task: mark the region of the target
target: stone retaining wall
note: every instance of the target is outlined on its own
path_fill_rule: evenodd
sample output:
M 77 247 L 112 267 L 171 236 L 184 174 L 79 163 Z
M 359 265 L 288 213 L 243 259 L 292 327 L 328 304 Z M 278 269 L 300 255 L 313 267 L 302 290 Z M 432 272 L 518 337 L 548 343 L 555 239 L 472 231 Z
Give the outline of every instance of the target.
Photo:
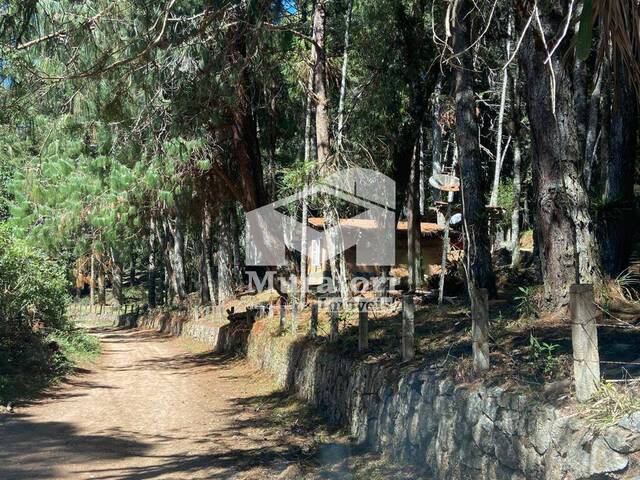
M 219 351 L 240 351 L 254 364 L 272 375 L 281 387 L 293 392 L 302 399 L 320 408 L 330 422 L 346 426 L 354 438 L 398 459 L 425 467 L 438 479 L 595 479 L 620 478 L 639 479 L 640 412 L 626 417 L 614 427 L 598 432 L 561 408 L 497 387 L 455 385 L 451 379 L 440 376 L 427 365 L 400 368 L 396 365 L 363 362 L 334 353 L 325 342 L 287 336 L 276 336 L 270 332 L 264 320 L 257 321 L 250 327 L 245 323 L 219 327 L 199 321 L 186 321 L 187 316 L 149 313 L 141 319 L 140 325 L 179 335 L 186 335 L 203 341 Z

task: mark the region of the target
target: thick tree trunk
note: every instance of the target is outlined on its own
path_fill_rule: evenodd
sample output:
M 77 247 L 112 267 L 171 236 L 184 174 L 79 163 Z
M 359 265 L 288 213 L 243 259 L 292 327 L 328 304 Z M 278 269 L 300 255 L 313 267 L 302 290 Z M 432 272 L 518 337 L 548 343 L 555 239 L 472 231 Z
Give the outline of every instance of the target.
M 147 291 L 149 307 L 153 308 L 156 307 L 157 302 L 156 295 L 156 237 L 155 220 L 151 217 L 149 229 L 149 240 L 148 238 L 149 246 L 148 268 L 147 277 Z
M 124 298 L 122 287 L 123 285 L 123 271 L 122 266 L 119 261 L 115 253 L 113 248 L 110 249 L 111 259 L 111 273 L 112 295 L 114 300 L 117 305 L 121 305 L 125 303 Z
M 211 245 L 212 241 L 211 232 L 211 224 L 212 220 L 209 205 L 205 204 L 203 219 L 203 237 L 204 249 L 203 253 L 204 257 L 207 279 L 208 296 L 211 303 L 215 303 L 216 299 L 216 283 L 212 266 L 211 257 Z
M 476 109 L 472 74 L 473 68 L 472 53 L 469 47 L 470 41 L 471 9 L 468 0 L 461 0 L 455 16 L 453 31 L 453 46 L 458 62 L 455 75 L 456 125 L 456 136 L 460 166 L 462 189 L 465 259 L 467 279 L 471 287 L 487 289 L 490 296 L 495 296 L 496 290 L 491 258 L 485 202 L 485 182 L 483 178 L 477 133 Z
M 420 260 L 421 246 L 421 242 L 419 200 L 419 183 L 420 177 L 419 172 L 420 168 L 419 163 L 419 156 L 414 146 L 413 158 L 412 156 L 410 175 L 407 196 L 407 238 L 408 256 L 409 286 L 410 290 L 415 290 L 421 286 L 422 280 L 421 264 Z
M 231 233 L 232 225 L 228 207 L 224 206 L 219 211 L 217 217 L 217 228 L 218 248 L 216 254 L 218 293 L 217 297 L 218 304 L 222 304 L 233 296 L 234 287 L 233 266 L 233 254 Z
M 566 60 L 566 46 L 559 49 L 549 63 L 544 65 L 548 55 L 545 46 L 563 28 L 568 8 L 567 2 L 555 0 L 548 11 L 553 13 L 540 12 L 540 20 L 546 38 L 541 36 L 538 30 L 529 30 L 522 44 L 520 57 L 526 77 L 525 85 L 533 142 L 533 166 L 534 182 L 537 187 L 537 230 L 540 247 L 546 305 L 552 309 L 567 306 L 569 299 L 569 286 L 574 283 L 600 283 L 601 277 L 598 252 L 592 229 L 593 225 L 588 208 L 588 199 L 581 174 L 582 168 L 582 155 L 578 140 L 578 124 L 576 116 L 572 79 L 572 64 Z M 553 77 L 548 71 L 553 68 Z
M 169 221 L 170 234 L 173 238 L 173 250 L 172 254 L 176 293 L 180 302 L 187 298 L 185 269 L 184 262 L 184 241 L 182 220 L 179 214 L 176 214 L 176 218 L 173 222 Z
M 315 111 L 316 143 L 318 166 L 322 175 L 325 175 L 331 171 L 330 158 L 331 154 L 330 143 L 330 123 L 328 109 L 328 98 L 327 89 L 325 43 L 326 9 L 326 0 L 317 0 L 313 20 L 313 36 L 315 43 L 312 49 L 312 59 L 314 63 L 314 85 Z
M 635 226 L 635 210 L 634 195 L 635 165 L 638 131 L 638 114 L 637 99 L 634 88 L 627 79 L 627 72 L 621 63 L 617 69 L 617 74 L 615 80 L 611 119 L 609 157 L 603 168 L 604 179 L 603 198 L 604 209 L 600 224 L 602 263 L 607 274 L 611 277 L 615 277 L 627 267 L 633 245 Z
M 318 169 L 321 175 L 326 175 L 331 173 L 334 167 L 331 158 L 330 131 L 330 124 L 328 108 L 327 80 L 325 46 L 326 6 L 326 0 L 317 0 L 313 20 L 313 36 L 315 43 L 312 49 L 312 54 L 314 65 L 314 81 L 316 156 L 318 164 Z M 344 302 L 350 297 L 344 268 L 340 268 L 345 264 L 340 259 L 342 240 L 340 236 L 330 234 L 339 223 L 338 215 L 330 199 L 324 199 L 323 212 L 325 223 L 327 249 L 329 253 L 329 263 L 334 284 L 337 284 L 341 296 Z
M 266 204 L 266 196 L 263 179 L 263 173 L 259 141 L 258 140 L 257 125 L 251 97 L 251 72 L 248 66 L 251 61 L 247 58 L 246 31 L 247 25 L 239 23 L 229 29 L 229 34 L 231 38 L 230 60 L 238 70 L 237 81 L 235 87 L 235 102 L 233 110 L 232 135 L 236 164 L 242 183 L 241 196 L 240 201 L 246 212 Z

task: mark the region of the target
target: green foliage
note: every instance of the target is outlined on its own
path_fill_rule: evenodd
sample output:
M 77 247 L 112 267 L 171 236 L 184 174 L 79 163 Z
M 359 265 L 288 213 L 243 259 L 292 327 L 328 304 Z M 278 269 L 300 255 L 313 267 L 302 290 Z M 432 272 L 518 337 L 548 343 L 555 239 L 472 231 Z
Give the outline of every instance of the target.
M 518 289 L 520 294 L 513 299 L 517 302 L 516 308 L 521 317 L 529 318 L 533 318 L 537 317 L 538 311 L 538 303 L 537 299 L 538 289 L 534 286 L 525 286 L 527 287 L 520 286 Z
M 49 353 L 46 349 L 47 333 L 56 330 L 63 330 L 68 328 L 65 311 L 68 300 L 67 286 L 64 269 L 39 251 L 13 236 L 6 226 L 0 226 L 0 372 L 12 371 L 25 365 L 36 367 L 47 363 Z
M 550 378 L 556 373 L 560 363 L 555 353 L 559 346 L 559 345 L 539 341 L 538 339 L 531 334 L 530 339 L 531 356 L 530 357 L 531 361 L 539 372 L 546 378 Z

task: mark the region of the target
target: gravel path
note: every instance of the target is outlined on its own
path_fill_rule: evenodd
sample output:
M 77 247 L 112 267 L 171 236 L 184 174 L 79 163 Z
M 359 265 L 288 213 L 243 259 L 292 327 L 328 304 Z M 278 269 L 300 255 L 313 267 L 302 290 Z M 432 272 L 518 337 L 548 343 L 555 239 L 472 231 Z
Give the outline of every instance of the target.
M 47 393 L 41 401 L 16 409 L 15 413 L 0 415 L 0 480 L 26 479 L 259 479 L 272 477 L 286 468 L 299 452 L 299 446 L 285 442 L 267 427 L 254 406 L 256 400 L 273 392 L 273 387 L 243 362 L 199 350 L 184 341 L 145 331 L 102 329 L 97 332 L 103 344 L 103 353 L 99 362 L 88 370 L 83 370 Z

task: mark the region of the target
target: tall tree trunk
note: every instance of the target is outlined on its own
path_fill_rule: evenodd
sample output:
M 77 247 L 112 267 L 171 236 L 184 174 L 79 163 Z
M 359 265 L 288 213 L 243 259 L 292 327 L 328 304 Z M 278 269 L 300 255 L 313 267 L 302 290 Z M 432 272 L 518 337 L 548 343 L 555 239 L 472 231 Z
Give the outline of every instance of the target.
M 205 204 L 203 219 L 203 236 L 204 250 L 203 252 L 207 277 L 207 284 L 209 300 L 213 304 L 216 300 L 216 283 L 212 266 L 211 257 L 211 244 L 212 240 L 211 233 L 211 224 L 212 222 L 211 215 L 208 203 Z
M 414 145 L 407 195 L 407 246 L 409 278 L 409 288 L 414 291 L 421 286 L 422 280 L 421 264 L 420 260 L 421 246 L 421 242 L 419 200 L 419 185 L 420 175 L 419 156 L 417 150 L 417 145 Z
M 304 184 L 305 194 L 302 201 L 302 224 L 307 226 L 308 220 L 308 200 L 306 195 L 310 182 L 309 175 L 306 174 L 306 170 L 311 159 L 312 141 L 312 124 L 313 102 L 314 76 L 314 70 L 312 67 L 309 72 L 308 81 L 308 89 L 307 102 L 305 116 L 304 145 L 304 163 L 305 175 Z M 301 237 L 300 286 L 300 302 L 302 306 L 306 305 L 306 299 L 308 287 L 307 269 L 308 257 L 307 259 L 308 247 L 308 243 L 307 228 L 302 228 Z
M 91 254 L 90 265 L 90 304 L 95 306 L 96 296 L 96 287 L 97 283 L 96 278 L 96 269 L 95 252 L 92 248 Z
M 458 10 L 455 14 L 453 30 L 453 47 L 458 63 L 455 74 L 456 126 L 456 136 L 460 166 L 462 189 L 464 244 L 464 249 L 467 277 L 470 288 L 486 288 L 491 296 L 495 296 L 496 290 L 491 258 L 486 208 L 485 207 L 485 182 L 483 178 L 480 152 L 478 144 L 476 110 L 472 73 L 473 69 L 472 53 L 469 47 L 472 11 L 468 0 L 460 0 Z
M 123 283 L 122 275 L 123 271 L 122 266 L 119 261 L 115 253 L 113 248 L 110 248 L 111 260 L 111 273 L 112 295 L 114 300 L 117 305 L 121 305 L 125 303 L 124 298 L 122 287 Z
M 607 274 L 614 278 L 626 268 L 633 246 L 635 226 L 635 205 L 634 198 L 635 166 L 638 132 L 638 105 L 634 87 L 628 79 L 628 73 L 621 61 L 618 65 L 614 85 L 614 95 L 611 118 L 609 157 L 603 167 L 604 186 L 602 198 L 604 206 L 603 214 L 600 222 L 602 263 Z
M 512 256 L 511 267 L 514 268 L 518 266 L 520 262 L 520 212 L 521 190 L 522 183 L 521 178 L 521 171 L 522 155 L 520 143 L 520 139 L 515 136 L 513 143 L 513 209 L 511 219 L 511 226 Z
M 173 250 L 172 254 L 176 293 L 180 302 L 187 298 L 185 269 L 184 262 L 184 245 L 183 226 L 181 216 L 177 212 L 174 222 L 169 221 L 170 234 L 173 238 Z
M 150 220 L 149 235 L 149 252 L 148 263 L 147 284 L 148 304 L 150 308 L 155 308 L 157 303 L 156 296 L 156 236 L 155 221 L 152 217 Z
M 166 216 L 163 220 L 163 241 L 165 262 L 165 269 L 167 276 L 167 281 L 169 296 L 168 294 L 169 303 L 172 303 L 174 298 L 177 296 L 179 300 L 181 299 L 179 293 L 179 287 L 175 267 L 175 240 L 172 234 L 171 228 L 169 224 L 171 222 Z
M 330 146 L 330 123 L 328 109 L 328 102 L 326 70 L 325 37 L 326 15 L 326 0 L 317 0 L 313 20 L 313 37 L 315 42 L 312 48 L 312 57 L 314 65 L 314 97 L 316 102 L 315 109 L 315 119 L 318 166 L 321 174 L 325 175 L 330 172 L 331 166 L 329 163 L 331 153 Z
M 492 187 L 489 205 L 494 207 L 497 206 L 501 173 L 503 161 L 503 144 L 502 140 L 503 136 L 504 118 L 506 107 L 509 82 L 509 72 L 508 68 L 504 68 L 503 70 L 500 101 L 496 140 L 495 167 Z M 506 57 L 508 60 L 511 56 L 511 42 L 512 20 L 510 15 L 508 23 L 508 30 L 506 44 Z
M 345 23 L 344 46 L 343 59 L 341 73 L 341 84 L 338 108 L 338 124 L 336 148 L 338 152 L 342 152 L 343 148 L 343 136 L 344 120 L 345 104 L 347 84 L 348 58 L 349 39 L 352 14 L 353 0 L 348 0 L 346 19 Z
M 549 8 L 539 14 L 544 36 L 537 30 L 529 29 L 522 43 L 520 57 L 526 77 L 527 102 L 533 139 L 533 173 L 538 192 L 537 197 L 537 222 L 546 304 L 552 310 L 568 305 L 569 285 L 576 283 L 601 283 L 601 274 L 598 251 L 593 232 L 593 225 L 588 208 L 588 199 L 582 176 L 582 155 L 578 140 L 578 129 L 573 91 L 571 62 L 566 60 L 569 42 L 564 42 L 549 62 L 545 64 L 548 55 L 546 46 L 564 26 L 568 8 L 567 2 L 554 0 Z
M 433 95 L 432 108 L 432 174 L 437 174 L 442 173 L 443 154 L 442 135 L 442 129 L 440 124 L 441 110 L 441 94 L 442 90 L 443 74 L 439 72 Z M 433 188 L 431 190 L 432 202 L 439 201 L 441 198 L 440 190 Z M 438 209 L 437 218 L 437 222 L 440 227 L 445 226 L 445 219 L 442 213 Z
M 135 253 L 132 252 L 130 261 L 129 276 L 129 281 L 131 286 L 134 286 L 136 283 L 136 279 L 137 275 L 136 270 L 136 258 Z
M 233 287 L 234 283 L 233 272 L 233 255 L 231 233 L 231 221 L 227 205 L 223 206 L 218 213 L 217 220 L 217 226 L 218 248 L 216 254 L 216 259 L 218 278 L 218 303 L 222 304 L 233 296 Z
M 325 45 L 326 7 L 326 0 L 317 0 L 313 20 L 313 36 L 315 43 L 312 49 L 312 54 L 314 65 L 314 87 L 315 109 L 316 153 L 318 164 L 318 170 L 323 176 L 331 173 L 333 169 L 331 158 L 330 131 L 330 123 L 328 109 L 327 79 Z M 340 266 L 345 264 L 339 260 L 342 242 L 341 235 L 332 234 L 339 222 L 337 212 L 329 199 L 325 198 L 323 206 L 323 212 L 325 223 L 326 241 L 330 267 L 333 280 L 338 287 L 343 301 L 349 299 L 349 294 L 346 277 L 346 271 Z
M 598 140 L 600 104 L 603 83 L 607 83 L 604 78 L 608 76 L 608 68 L 604 63 L 597 74 L 597 78 L 590 98 L 587 126 L 585 137 L 584 160 L 584 169 L 585 185 L 588 192 L 592 190 L 592 184 L 593 172 L 595 165 Z
M 97 257 L 97 264 L 98 294 L 98 305 L 106 305 L 106 292 L 105 269 L 102 254 L 98 252 Z

